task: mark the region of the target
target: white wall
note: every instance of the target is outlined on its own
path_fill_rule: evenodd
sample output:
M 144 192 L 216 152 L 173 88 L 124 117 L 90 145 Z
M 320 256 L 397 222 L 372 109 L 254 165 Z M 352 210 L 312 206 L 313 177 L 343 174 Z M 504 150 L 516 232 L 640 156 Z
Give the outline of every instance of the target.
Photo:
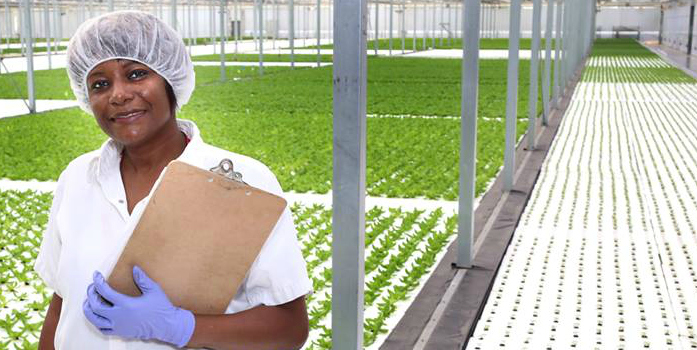
M 417 37 L 425 36 L 448 37 L 448 32 L 445 28 L 449 28 L 451 36 L 460 37 L 462 24 L 462 8 L 460 4 L 451 7 L 427 5 L 407 6 L 403 14 L 400 0 L 395 0 L 393 8 L 393 38 L 400 37 L 400 25 L 403 18 L 407 38 L 412 36 L 415 28 Z M 604 7 L 599 10 L 596 22 L 600 37 L 611 37 L 613 27 L 619 26 L 640 27 L 643 40 L 657 40 L 660 20 L 660 10 L 656 8 L 612 8 Z M 97 5 L 97 1 L 83 0 L 84 6 L 67 8 L 63 6 L 60 26 L 64 37 L 70 37 L 79 25 L 86 19 L 106 12 L 106 5 Z M 503 38 L 508 37 L 509 7 L 491 7 L 484 5 L 481 18 L 482 28 L 482 37 L 498 37 Z M 212 8 L 208 6 L 199 5 L 192 13 L 192 26 L 193 35 L 199 37 L 211 37 L 219 34 L 219 7 Z M 274 24 L 278 23 L 278 33 L 280 37 L 287 37 L 289 18 L 288 5 L 279 5 L 277 11 L 272 2 L 265 5 L 264 19 L 267 36 L 274 36 L 276 28 Z M 311 39 L 316 37 L 316 6 L 295 6 L 295 28 L 296 38 L 307 38 Z M 686 25 L 680 25 L 686 19 L 685 7 L 666 11 L 666 29 L 675 34 L 667 37 L 676 42 L 686 41 Z M 255 21 L 252 6 L 240 6 L 238 17 L 241 21 L 243 35 L 252 36 Z M 379 30 L 381 38 L 387 38 L 389 34 L 389 4 L 379 4 Z M 321 34 L 323 38 L 331 38 L 332 32 L 331 22 L 332 8 L 323 5 L 321 17 Z M 521 29 L 521 37 L 530 37 L 532 25 L 532 6 L 526 5 L 522 8 Z M 45 37 L 43 5 L 34 8 L 34 37 Z M 181 5 L 177 8 L 179 32 L 184 36 L 190 36 L 188 20 L 189 8 Z M 170 5 L 164 5 L 160 8 L 154 7 L 133 7 L 155 14 L 170 23 Z M 374 38 L 375 5 L 370 3 L 368 26 L 370 39 Z M 14 37 L 19 36 L 18 12 L 16 8 L 11 11 L 13 15 L 13 24 L 9 34 Z M 226 16 L 226 32 L 230 33 L 230 21 L 235 17 L 233 1 L 229 1 Z M 2 6 L 0 7 L 1 36 L 6 37 L 8 33 Z M 543 6 L 541 23 L 544 31 L 546 18 L 546 6 Z M 51 6 L 51 23 L 55 17 Z
M 663 33 L 663 45 L 665 45 L 679 50 L 683 52 L 687 52 L 689 25 L 689 21 L 690 5 L 684 5 L 682 6 L 677 6 L 666 9 L 664 14 Z M 697 54 L 697 41 L 694 35 L 697 31 L 697 27 L 693 31 L 693 47 L 692 52 Z

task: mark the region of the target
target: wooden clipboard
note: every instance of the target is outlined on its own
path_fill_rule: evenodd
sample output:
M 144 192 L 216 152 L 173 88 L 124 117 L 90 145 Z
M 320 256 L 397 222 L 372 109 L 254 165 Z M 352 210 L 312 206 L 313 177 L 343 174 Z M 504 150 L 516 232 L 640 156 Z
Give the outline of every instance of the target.
M 108 279 L 108 283 L 117 291 L 133 296 L 142 295 L 132 279 L 132 267 L 137 264 L 161 286 L 173 304 L 199 314 L 223 314 L 286 207 L 286 201 L 282 198 L 241 182 L 241 175 L 233 170 L 231 161 L 223 160 L 218 168 L 207 171 L 180 161 L 173 161 L 167 167 L 140 219 Z

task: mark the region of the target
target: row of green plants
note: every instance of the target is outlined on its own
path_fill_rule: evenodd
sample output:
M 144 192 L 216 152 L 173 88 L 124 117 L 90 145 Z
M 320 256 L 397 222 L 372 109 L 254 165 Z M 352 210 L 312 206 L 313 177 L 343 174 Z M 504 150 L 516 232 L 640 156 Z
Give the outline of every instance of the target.
M 366 255 L 365 312 L 371 316 L 366 318 L 364 326 L 364 341 L 367 346 L 376 341 L 377 337 L 387 332 L 386 321 L 395 314 L 398 305 L 409 298 L 424 276 L 432 270 L 440 253 L 456 232 L 457 218 L 453 215 L 447 216 L 440 210 L 428 212 L 421 210 L 407 211 L 397 208 L 374 207 L 366 212 Z M 52 198 L 52 194 L 29 191 L 11 191 L 0 191 L 0 295 L 0 348 L 9 350 L 36 349 L 39 334 L 52 291 L 45 287 L 33 268 L 47 221 Z M 331 316 L 331 210 L 319 204 L 311 205 L 294 204 L 291 208 L 298 231 L 298 237 L 314 291 L 307 299 L 312 336 L 305 349 L 331 349 L 331 330 L 326 326 Z
M 21 48 L 2 48 L 2 46 L 0 43 L 0 51 L 3 55 L 14 54 L 18 54 L 23 52 Z M 35 53 L 39 53 L 46 52 L 47 50 L 46 46 L 39 46 L 33 48 L 33 52 Z M 53 46 L 51 48 L 51 52 L 55 52 L 56 50 L 60 51 L 64 51 L 68 48 L 64 46 L 60 46 L 57 48 Z
M 36 349 L 43 319 L 53 292 L 47 289 L 33 269 L 33 265 L 39 250 L 53 195 L 47 193 L 0 191 L 0 348 L 10 350 L 23 350 Z
M 326 193 L 331 188 L 332 160 L 332 67 L 305 69 L 278 68 L 260 78 L 254 67 L 230 67 L 236 78 L 220 84 L 218 67 L 196 67 L 198 85 L 190 102 L 178 116 L 196 121 L 208 143 L 257 158 L 269 165 L 279 178 L 285 191 Z M 368 149 L 367 180 L 369 194 L 375 196 L 440 198 L 455 199 L 457 195 L 460 125 L 459 120 L 450 118 L 423 119 L 369 118 L 367 138 Z M 98 148 L 105 138 L 92 118 L 76 109 L 66 109 L 28 117 L 0 119 L 0 178 L 54 180 L 70 160 L 87 151 Z M 376 58 L 369 61 L 368 114 L 460 116 L 460 64 L 459 60 L 387 58 Z M 481 61 L 478 139 L 478 176 L 477 193 L 481 194 L 489 180 L 495 176 L 502 163 L 505 128 L 502 120 L 505 114 L 506 60 Z M 70 93 L 67 78 L 60 78 L 60 71 L 46 71 L 45 76 L 37 76 L 39 98 L 61 98 Z M 526 129 L 528 90 L 528 65 L 521 61 L 518 136 L 522 135 Z
M 423 37 L 419 38 L 408 37 L 404 39 L 404 50 L 411 50 L 444 49 L 463 49 L 462 38 L 456 38 L 438 37 L 434 38 L 430 37 L 425 38 L 425 47 Z M 481 50 L 499 50 L 508 49 L 509 45 L 509 39 L 505 38 L 481 38 L 479 44 Z M 388 50 L 390 47 L 390 38 L 382 38 L 377 41 L 377 46 L 379 50 Z M 532 40 L 529 38 L 521 38 L 519 44 L 520 49 L 526 50 L 530 50 L 532 45 Z M 392 50 L 402 50 L 402 38 L 395 35 L 392 40 Z M 376 40 L 368 40 L 367 47 L 369 51 L 375 48 Z M 319 47 L 323 49 L 332 49 L 334 44 L 324 44 Z M 541 48 L 545 47 L 545 38 L 541 39 Z M 312 49 L 318 47 L 315 45 L 303 47 L 306 49 Z M 551 46 L 554 47 L 554 39 Z
M 225 61 L 236 62 L 259 62 L 259 54 L 240 54 L 230 53 L 225 55 Z M 292 57 L 288 54 L 264 54 L 263 57 L 264 62 L 290 62 Z M 296 62 L 317 62 L 317 55 L 309 54 L 295 54 L 292 59 Z M 194 62 L 201 61 L 220 61 L 220 54 L 214 54 L 210 55 L 205 55 L 193 56 L 192 59 Z M 320 56 L 320 62 L 333 62 L 333 56 L 324 54 Z

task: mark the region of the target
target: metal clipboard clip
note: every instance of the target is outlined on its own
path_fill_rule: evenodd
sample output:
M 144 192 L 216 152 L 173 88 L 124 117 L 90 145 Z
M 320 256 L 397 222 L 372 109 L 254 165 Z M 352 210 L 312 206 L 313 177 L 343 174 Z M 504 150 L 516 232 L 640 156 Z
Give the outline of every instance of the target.
M 233 162 L 229 159 L 222 159 L 219 164 L 219 165 L 210 169 L 211 172 L 221 175 L 229 179 L 247 185 L 242 179 L 242 175 L 240 172 L 234 171 Z

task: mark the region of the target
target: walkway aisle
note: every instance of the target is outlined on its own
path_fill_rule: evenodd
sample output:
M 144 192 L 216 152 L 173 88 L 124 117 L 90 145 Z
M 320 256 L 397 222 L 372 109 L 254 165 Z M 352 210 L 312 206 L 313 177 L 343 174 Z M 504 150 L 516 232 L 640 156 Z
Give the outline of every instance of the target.
M 506 254 L 479 323 L 467 349 L 509 348 L 514 349 L 578 349 L 697 349 L 694 328 L 697 322 L 697 181 L 697 83 L 654 56 L 641 55 L 634 57 L 592 57 L 576 90 L 529 202 Z

